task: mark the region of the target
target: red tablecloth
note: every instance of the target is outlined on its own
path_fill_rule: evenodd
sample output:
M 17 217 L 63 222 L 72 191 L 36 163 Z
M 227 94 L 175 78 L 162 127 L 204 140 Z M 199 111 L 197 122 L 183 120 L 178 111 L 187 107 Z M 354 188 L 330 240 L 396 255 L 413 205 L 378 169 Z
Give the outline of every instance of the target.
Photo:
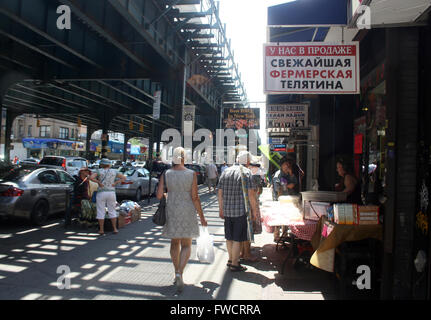
M 300 211 L 296 207 L 292 206 L 280 205 L 276 205 L 278 206 L 267 208 L 261 208 L 261 213 L 264 226 L 267 232 L 273 232 L 273 226 L 287 226 L 296 237 L 303 240 L 311 241 L 312 237 L 316 230 L 318 221 L 310 220 L 304 220 Z

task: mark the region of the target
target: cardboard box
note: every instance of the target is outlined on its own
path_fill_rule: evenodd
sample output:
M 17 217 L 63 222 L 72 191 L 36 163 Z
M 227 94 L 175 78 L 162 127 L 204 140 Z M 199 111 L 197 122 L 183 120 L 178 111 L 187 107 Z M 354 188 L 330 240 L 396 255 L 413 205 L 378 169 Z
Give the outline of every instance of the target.
M 379 207 L 377 206 L 358 206 L 358 212 L 357 223 L 361 225 L 362 224 L 379 224 Z
M 345 224 L 345 208 L 343 204 L 334 204 L 334 219 L 335 223 L 340 224 Z
M 131 223 L 131 217 L 130 215 L 126 216 L 122 215 L 119 215 L 118 220 L 118 228 L 122 228 Z
M 357 206 L 353 204 L 343 204 L 344 209 L 344 213 L 345 217 L 344 223 L 348 225 L 352 225 L 356 223 L 357 215 Z
M 132 223 L 140 220 L 141 216 L 141 210 L 140 210 L 134 209 L 136 210 L 131 211 L 131 221 Z
M 321 216 L 327 216 L 327 207 L 330 206 L 330 203 L 324 202 L 318 202 L 304 201 L 304 217 L 305 219 L 314 220 L 318 221 L 319 220 Z

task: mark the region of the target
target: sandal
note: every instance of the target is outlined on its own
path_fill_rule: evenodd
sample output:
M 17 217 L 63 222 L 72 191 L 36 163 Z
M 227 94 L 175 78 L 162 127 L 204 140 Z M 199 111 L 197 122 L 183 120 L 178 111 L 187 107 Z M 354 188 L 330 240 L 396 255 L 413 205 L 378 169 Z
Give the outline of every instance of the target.
M 232 265 L 232 261 L 230 260 L 228 260 L 227 265 L 226 263 L 227 267 L 230 267 Z M 239 260 L 239 262 L 240 262 L 240 261 Z
M 236 265 L 232 265 L 228 268 L 230 268 L 230 271 L 235 272 L 239 272 L 248 270 L 247 269 L 247 268 L 241 265 L 235 266 Z

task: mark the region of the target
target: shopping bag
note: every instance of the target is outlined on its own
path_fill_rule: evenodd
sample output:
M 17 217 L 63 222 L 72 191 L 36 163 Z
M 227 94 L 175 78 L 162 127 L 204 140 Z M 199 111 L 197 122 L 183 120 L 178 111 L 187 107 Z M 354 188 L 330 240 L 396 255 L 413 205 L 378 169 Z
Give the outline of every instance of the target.
M 199 262 L 212 264 L 214 261 L 215 256 L 213 242 L 214 244 L 213 236 L 209 234 L 208 229 L 208 227 L 200 227 L 200 235 L 197 239 L 197 258 L 201 261 Z
M 262 232 L 262 220 L 260 212 L 260 210 L 258 210 L 256 219 L 254 220 L 252 220 L 252 226 L 254 235 L 255 234 L 261 234 Z

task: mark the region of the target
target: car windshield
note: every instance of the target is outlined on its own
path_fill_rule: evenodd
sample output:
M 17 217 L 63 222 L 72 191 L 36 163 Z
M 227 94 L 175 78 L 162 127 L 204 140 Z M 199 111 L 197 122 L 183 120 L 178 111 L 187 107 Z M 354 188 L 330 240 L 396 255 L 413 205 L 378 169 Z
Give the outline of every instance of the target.
M 17 182 L 21 180 L 25 177 L 33 172 L 34 170 L 27 168 L 14 168 L 7 172 L 0 174 L 0 181 L 6 181 Z
M 61 166 L 63 162 L 63 158 L 53 157 L 44 157 L 40 162 L 41 165 L 48 165 Z
M 134 175 L 132 174 L 134 174 L 136 170 L 130 168 L 122 167 L 118 170 L 121 174 L 122 174 L 129 177 Z
M 86 161 L 77 159 L 75 160 L 71 160 L 73 161 L 68 162 L 68 166 L 73 167 L 79 168 L 86 167 Z

